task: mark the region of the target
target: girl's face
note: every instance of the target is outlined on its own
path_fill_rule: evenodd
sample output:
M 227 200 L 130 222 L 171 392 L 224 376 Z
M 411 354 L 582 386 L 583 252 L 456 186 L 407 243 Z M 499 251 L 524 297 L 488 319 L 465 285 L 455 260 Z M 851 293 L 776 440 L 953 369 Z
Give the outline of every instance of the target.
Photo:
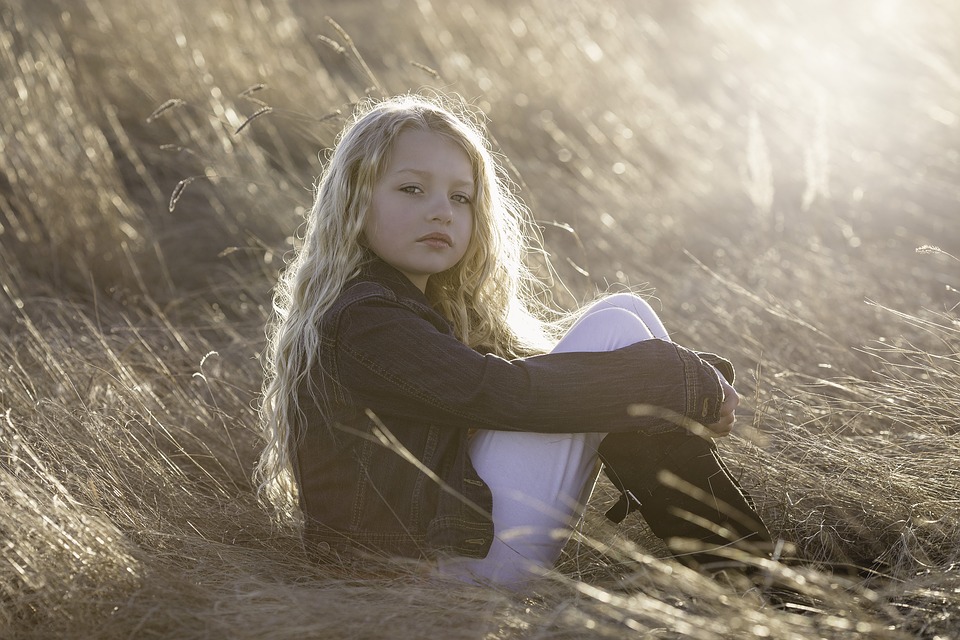
M 447 270 L 457 264 L 466 253 L 473 229 L 473 202 L 475 191 L 472 163 L 464 150 L 448 138 L 434 132 L 422 130 L 408 130 L 401 133 L 395 141 L 383 175 L 375 185 L 371 204 L 364 227 L 364 237 L 369 248 L 386 262 L 403 273 L 423 292 L 431 275 Z

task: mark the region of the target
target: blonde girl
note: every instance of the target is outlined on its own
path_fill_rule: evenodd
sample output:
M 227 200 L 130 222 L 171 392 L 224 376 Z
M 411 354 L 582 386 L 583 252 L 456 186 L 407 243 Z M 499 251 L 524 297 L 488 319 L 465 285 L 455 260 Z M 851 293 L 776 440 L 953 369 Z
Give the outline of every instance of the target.
M 277 286 L 266 368 L 262 415 L 266 445 L 257 472 L 262 490 L 276 501 L 295 495 L 307 543 L 323 557 L 353 551 L 437 559 L 440 570 L 467 580 L 489 581 L 518 588 L 552 568 L 590 491 L 600 458 L 623 498 L 608 515 L 615 520 L 637 509 L 668 544 L 678 538 L 699 540 L 705 547 L 684 560 L 704 567 L 719 560 L 710 550 L 729 543 L 765 545 L 770 535 L 720 461 L 710 438 L 729 434 L 738 400 L 729 363 L 714 355 L 697 353 L 672 342 L 650 305 L 634 295 L 610 296 L 577 313 L 579 320 L 561 336 L 554 336 L 537 296 L 543 290 L 525 265 L 526 251 L 537 241 L 528 212 L 514 194 L 475 117 L 467 110 L 435 98 L 407 95 L 362 105 L 340 135 L 319 185 L 302 246 Z M 698 500 L 662 481 L 665 470 L 699 488 Z

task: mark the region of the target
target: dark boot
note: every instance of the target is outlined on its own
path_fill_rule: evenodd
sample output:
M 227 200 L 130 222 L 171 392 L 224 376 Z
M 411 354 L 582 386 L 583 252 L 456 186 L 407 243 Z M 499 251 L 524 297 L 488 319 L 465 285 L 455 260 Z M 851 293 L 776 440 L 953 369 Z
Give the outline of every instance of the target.
M 757 513 L 754 506 L 724 465 L 713 441 L 680 430 L 654 434 L 637 432 L 612 434 L 605 437 L 599 449 L 606 475 L 623 494 L 620 501 L 605 514 L 614 522 L 620 522 L 630 511 L 639 510 L 655 535 L 665 542 L 677 559 L 688 566 L 708 571 L 738 566 L 736 562 L 710 551 L 719 547 L 731 547 L 754 555 L 768 556 L 772 547 L 771 535 Z

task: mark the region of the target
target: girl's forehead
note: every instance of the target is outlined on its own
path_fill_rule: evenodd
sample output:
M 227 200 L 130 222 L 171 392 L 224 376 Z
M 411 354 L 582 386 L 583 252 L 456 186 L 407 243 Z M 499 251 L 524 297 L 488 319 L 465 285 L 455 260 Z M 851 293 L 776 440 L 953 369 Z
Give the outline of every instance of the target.
M 473 159 L 459 141 L 448 135 L 430 130 L 418 129 L 409 129 L 400 133 L 394 141 L 387 165 L 391 171 L 406 168 L 414 168 L 428 166 L 454 171 L 465 171 L 472 178 L 473 170 Z
M 467 153 L 463 148 L 469 144 L 459 136 L 454 133 L 445 131 L 440 131 L 429 128 L 406 128 L 398 133 L 393 142 L 394 149 L 401 146 L 436 145 L 448 145 L 456 147 L 465 154 Z

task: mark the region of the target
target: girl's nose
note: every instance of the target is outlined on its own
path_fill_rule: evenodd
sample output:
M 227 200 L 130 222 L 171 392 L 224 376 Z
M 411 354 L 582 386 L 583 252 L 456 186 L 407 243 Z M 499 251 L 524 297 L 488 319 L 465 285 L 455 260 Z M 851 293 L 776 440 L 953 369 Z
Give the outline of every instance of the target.
M 436 202 L 432 203 L 430 211 L 430 219 L 442 222 L 447 222 L 451 220 L 453 216 L 452 204 L 448 198 L 444 196 L 436 199 Z

